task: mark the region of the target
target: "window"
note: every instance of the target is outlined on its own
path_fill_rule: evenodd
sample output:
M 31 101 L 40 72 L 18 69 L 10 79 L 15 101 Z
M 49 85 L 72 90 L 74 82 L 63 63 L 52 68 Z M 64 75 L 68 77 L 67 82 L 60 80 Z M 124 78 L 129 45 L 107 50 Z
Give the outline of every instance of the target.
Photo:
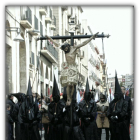
M 46 74 L 45 76 L 48 80 L 48 67 L 46 65 Z
M 52 67 L 50 70 L 50 81 L 52 81 Z
M 46 96 L 48 96 L 48 85 L 46 83 Z

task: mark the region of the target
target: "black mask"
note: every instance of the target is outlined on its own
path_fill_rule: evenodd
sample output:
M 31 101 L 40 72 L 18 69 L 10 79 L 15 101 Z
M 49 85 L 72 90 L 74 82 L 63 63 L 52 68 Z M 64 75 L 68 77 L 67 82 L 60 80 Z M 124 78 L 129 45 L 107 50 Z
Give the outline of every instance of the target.
M 114 98 L 116 101 L 119 100 L 119 95 L 118 94 L 114 94 Z
M 94 96 L 92 92 L 91 97 L 93 100 L 94 98 Z
M 33 96 L 31 95 L 27 95 L 27 102 L 30 107 L 33 103 Z
M 53 101 L 56 103 L 58 103 L 60 99 L 60 96 L 58 95 L 56 95 L 53 97 Z
M 85 97 L 83 98 L 87 101 L 90 101 L 91 99 L 91 92 L 87 92 L 89 93 L 85 93 Z

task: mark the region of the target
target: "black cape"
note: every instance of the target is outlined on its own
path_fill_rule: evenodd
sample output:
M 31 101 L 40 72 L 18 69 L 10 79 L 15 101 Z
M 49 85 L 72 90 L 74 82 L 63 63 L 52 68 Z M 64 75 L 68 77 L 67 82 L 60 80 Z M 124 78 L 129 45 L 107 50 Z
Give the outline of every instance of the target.
M 87 104 L 85 100 L 86 99 L 82 100 L 79 104 L 79 111 L 81 119 L 81 123 L 82 131 L 84 132 L 85 140 L 97 140 L 98 138 L 97 125 L 96 123 L 97 109 L 95 101 L 92 98 Z M 87 106 L 88 104 L 88 108 Z M 89 118 L 91 119 L 88 119 Z
M 70 125 L 71 120 L 69 119 L 71 119 L 70 106 L 66 106 L 65 108 L 67 109 L 64 111 L 64 132 L 63 139 L 66 140 L 85 140 L 83 133 L 81 129 L 79 119 L 79 115 L 78 111 L 79 107 L 77 103 L 73 103 L 72 108 L 72 129 L 71 127 L 71 123 Z
M 53 101 L 51 102 L 48 107 L 48 114 L 50 122 L 49 129 L 49 140 L 63 140 L 63 109 L 65 106 L 64 102 L 61 101 L 63 100 L 59 100 L 59 101 L 56 106 L 56 103 Z
M 21 136 L 22 140 L 41 140 L 38 128 L 38 123 L 40 122 L 41 118 L 41 112 L 40 114 L 39 109 L 37 103 L 35 102 L 30 109 L 30 111 L 27 109 L 29 109 L 26 105 L 26 101 L 24 101 L 21 105 L 19 111 L 18 118 L 20 125 Z
M 127 124 L 125 119 L 127 111 L 128 103 L 122 98 L 116 102 L 115 100 L 114 100 L 110 102 L 108 110 L 107 115 L 110 121 L 110 128 L 111 136 L 111 140 L 129 140 L 129 136 L 128 132 L 129 133 L 127 129 Z M 118 120 L 113 120 L 112 121 L 111 116 L 118 116 Z

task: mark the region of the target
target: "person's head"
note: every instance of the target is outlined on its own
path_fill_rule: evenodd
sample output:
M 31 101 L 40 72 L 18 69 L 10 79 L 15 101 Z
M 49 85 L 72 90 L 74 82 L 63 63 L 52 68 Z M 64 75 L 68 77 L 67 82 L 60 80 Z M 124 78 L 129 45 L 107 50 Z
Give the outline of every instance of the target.
M 26 95 L 26 100 L 28 105 L 31 106 L 33 103 L 33 96 L 31 95 Z
M 6 110 L 10 110 L 11 108 L 12 107 L 8 104 L 6 104 Z
M 100 96 L 100 100 L 101 102 L 105 102 L 106 100 L 106 96 L 105 95 L 101 93 Z
M 64 43 L 61 47 L 61 48 L 65 53 L 69 53 L 70 51 L 70 44 L 66 43 Z
M 9 94 L 11 95 L 8 95 L 8 99 L 14 100 L 13 99 L 13 95 Z
M 126 93 L 125 88 L 124 86 L 121 86 L 122 93 L 125 94 Z
M 90 90 L 87 94 L 85 91 L 84 98 L 86 101 L 90 101 L 91 99 L 91 93 Z
M 56 103 L 58 103 L 60 99 L 60 95 L 56 94 L 58 95 L 54 95 L 53 97 L 53 101 Z

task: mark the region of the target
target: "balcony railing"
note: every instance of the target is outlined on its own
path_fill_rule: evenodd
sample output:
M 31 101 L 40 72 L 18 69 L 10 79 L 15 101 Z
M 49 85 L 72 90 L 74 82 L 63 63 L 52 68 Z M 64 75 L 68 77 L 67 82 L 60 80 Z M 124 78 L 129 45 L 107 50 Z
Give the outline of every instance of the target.
M 32 28 L 32 12 L 29 7 L 23 6 L 21 6 L 21 12 L 20 10 L 21 15 L 21 19 L 20 24 L 25 28 Z
M 40 9 L 45 9 L 47 12 L 47 6 L 40 6 Z
M 97 60 L 96 62 L 96 68 L 99 69 L 100 69 L 100 64 Z
M 25 8 L 24 6 L 24 10 L 22 12 L 21 20 L 28 20 L 31 25 L 32 23 L 32 12 L 29 7 L 27 7 Z
M 95 46 L 95 51 L 96 49 L 97 54 L 99 54 L 99 50 L 97 46 Z
M 93 67 L 94 66 L 96 65 L 96 62 L 94 58 L 92 56 L 89 60 L 89 61 Z
M 50 8 L 50 17 L 52 20 L 52 10 Z
M 43 26 L 41 20 L 40 23 L 40 35 L 43 35 Z
M 47 40 L 46 40 L 44 49 L 47 49 L 53 56 L 57 61 L 58 59 L 58 53 L 51 43 Z
M 42 15 L 46 15 L 47 13 L 47 6 L 41 6 L 39 7 L 39 11 Z
M 38 20 L 36 16 L 34 14 L 34 28 L 38 30 Z
M 56 26 L 56 17 L 54 15 L 53 18 L 52 24 Z

